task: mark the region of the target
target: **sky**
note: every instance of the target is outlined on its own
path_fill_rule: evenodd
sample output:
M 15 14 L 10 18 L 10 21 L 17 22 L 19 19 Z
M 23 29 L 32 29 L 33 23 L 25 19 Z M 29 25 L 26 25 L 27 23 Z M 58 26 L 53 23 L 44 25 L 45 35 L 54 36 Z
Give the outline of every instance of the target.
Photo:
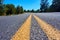
M 40 8 L 40 0 L 4 0 L 4 4 L 14 4 L 16 6 L 20 5 L 21 6 L 25 9 L 28 10 L 32 10 L 32 9 L 36 10 Z M 53 0 L 49 0 L 50 5 L 51 5 L 51 1 Z

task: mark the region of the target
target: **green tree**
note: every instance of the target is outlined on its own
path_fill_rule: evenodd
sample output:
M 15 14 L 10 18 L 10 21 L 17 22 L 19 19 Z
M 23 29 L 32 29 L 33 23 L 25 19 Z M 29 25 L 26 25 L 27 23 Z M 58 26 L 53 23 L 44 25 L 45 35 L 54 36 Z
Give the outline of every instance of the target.
M 20 8 L 20 13 L 23 13 L 24 11 L 22 5 Z
M 15 6 L 12 4 L 7 4 L 4 9 L 4 10 L 6 13 L 6 15 L 11 15 L 16 13 Z
M 22 6 L 17 6 L 16 11 L 17 14 L 22 14 L 24 11 Z
M 25 9 L 24 12 L 27 12 Z
M 41 7 L 40 8 L 41 12 L 46 12 L 46 11 L 48 8 L 48 0 L 41 0 L 41 4 L 40 2 Z
M 0 0 L 0 15 L 3 15 L 3 0 Z
M 52 5 L 50 7 L 50 11 L 56 12 L 60 12 L 60 0 L 53 0 Z
M 39 13 L 40 11 L 41 10 L 37 9 L 36 12 Z
M 34 12 L 34 9 L 32 9 L 31 12 Z
M 30 12 L 30 10 L 27 10 L 27 12 Z

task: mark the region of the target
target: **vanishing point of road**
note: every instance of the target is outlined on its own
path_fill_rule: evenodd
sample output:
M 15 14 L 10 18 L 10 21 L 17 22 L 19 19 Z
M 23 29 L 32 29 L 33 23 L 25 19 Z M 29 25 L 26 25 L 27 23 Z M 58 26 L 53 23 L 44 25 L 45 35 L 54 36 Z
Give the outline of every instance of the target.
M 0 40 L 60 40 L 60 13 L 26 13 L 24 14 L 17 15 L 11 16 L 0 16 Z

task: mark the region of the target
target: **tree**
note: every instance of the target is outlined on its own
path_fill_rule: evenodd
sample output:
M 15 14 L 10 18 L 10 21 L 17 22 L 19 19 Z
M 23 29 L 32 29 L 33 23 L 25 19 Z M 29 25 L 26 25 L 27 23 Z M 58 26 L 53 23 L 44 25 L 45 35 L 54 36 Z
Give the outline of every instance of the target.
M 39 10 L 38 8 L 36 11 L 37 13 L 41 11 Z
M 6 16 L 7 15 L 15 14 L 16 10 L 15 11 L 15 6 L 12 4 L 7 4 L 4 9 L 4 11 L 6 12 Z
M 23 13 L 24 11 L 22 5 L 20 8 L 20 13 Z
M 34 12 L 34 9 L 32 9 L 31 12 Z
M 41 4 L 40 2 L 41 7 L 40 8 L 41 12 L 46 12 L 46 11 L 48 7 L 48 0 L 41 0 Z
M 53 0 L 52 5 L 50 7 L 51 10 L 55 12 L 60 12 L 60 0 Z
M 28 12 L 30 12 L 30 10 L 25 11 Z
M 50 12 L 60 12 L 60 0 L 52 0 L 52 4 L 48 9 L 47 11 Z
M 24 13 L 22 12 L 24 11 L 22 6 L 17 6 L 16 11 L 17 15 L 18 14 Z
M 0 0 L 0 15 L 3 15 L 3 0 Z
M 24 12 L 27 12 L 25 9 Z

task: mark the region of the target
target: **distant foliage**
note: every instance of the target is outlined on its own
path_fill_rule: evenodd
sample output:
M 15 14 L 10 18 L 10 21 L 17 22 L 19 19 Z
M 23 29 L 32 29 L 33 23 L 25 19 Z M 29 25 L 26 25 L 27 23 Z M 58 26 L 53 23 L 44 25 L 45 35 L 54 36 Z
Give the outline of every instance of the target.
M 40 11 L 41 12 L 46 12 L 46 11 L 48 8 L 48 0 L 41 0 L 40 6 L 41 4 Z
M 0 5 L 0 15 L 12 15 L 17 14 L 21 14 L 25 11 L 23 11 L 23 7 L 22 6 L 18 6 L 16 7 L 12 4 L 5 4 L 7 5 L 2 5 L 4 6 Z
M 50 0 L 41 0 L 40 6 L 41 4 L 40 11 L 41 12 L 60 12 L 60 0 L 52 0 L 52 5 L 49 6 L 49 2 L 48 1 Z
M 0 0 L 0 15 L 9 15 L 20 14 L 24 12 L 23 9 L 23 7 L 21 6 L 14 7 L 16 6 L 12 4 L 3 4 L 3 1 L 5 0 Z
M 47 10 L 47 12 L 60 12 L 60 0 L 53 0 L 52 3 L 52 4 Z
M 40 8 L 36 10 L 32 9 L 33 10 L 25 10 L 27 9 L 24 10 L 22 6 L 19 6 L 15 7 L 15 5 L 11 4 L 3 4 L 4 0 L 0 0 L 0 15 L 10 15 L 21 14 L 25 12 L 30 12 L 34 13 L 43 12 L 60 12 L 60 0 L 52 0 L 52 4 L 50 6 L 49 3 L 48 1 L 50 0 L 41 0 L 40 4 Z
M 53 0 L 52 5 L 50 7 L 50 11 L 55 12 L 60 12 L 60 0 Z
M 14 10 L 15 8 L 13 4 L 8 4 L 6 5 L 4 10 L 5 10 L 6 15 L 10 15 L 15 13 Z
M 0 0 L 0 15 L 3 15 L 3 10 L 4 12 L 3 7 L 3 0 Z

